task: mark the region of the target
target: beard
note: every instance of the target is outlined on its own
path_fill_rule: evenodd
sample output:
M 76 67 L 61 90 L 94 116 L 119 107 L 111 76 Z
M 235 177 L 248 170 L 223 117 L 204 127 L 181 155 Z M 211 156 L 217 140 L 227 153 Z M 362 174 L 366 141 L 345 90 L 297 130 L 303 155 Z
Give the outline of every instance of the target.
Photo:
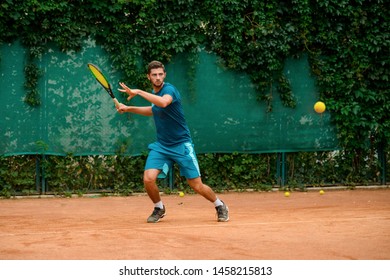
M 161 89 L 164 83 L 162 82 L 164 81 L 157 81 L 153 83 L 153 86 L 157 89 Z

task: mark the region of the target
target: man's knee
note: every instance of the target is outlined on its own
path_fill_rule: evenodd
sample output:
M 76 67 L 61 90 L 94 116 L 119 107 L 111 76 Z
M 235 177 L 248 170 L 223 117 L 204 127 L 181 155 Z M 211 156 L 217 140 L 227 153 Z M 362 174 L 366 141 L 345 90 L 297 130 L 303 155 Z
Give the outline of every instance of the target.
M 196 191 L 196 192 L 200 192 L 204 186 L 204 185 L 201 179 L 200 178 L 199 176 L 198 178 L 192 179 L 187 179 L 187 181 L 190 187 Z
M 159 170 L 149 169 L 150 170 L 145 170 L 144 173 L 143 177 L 143 181 L 145 185 L 153 183 L 155 183 L 157 179 L 157 177 L 160 171 Z

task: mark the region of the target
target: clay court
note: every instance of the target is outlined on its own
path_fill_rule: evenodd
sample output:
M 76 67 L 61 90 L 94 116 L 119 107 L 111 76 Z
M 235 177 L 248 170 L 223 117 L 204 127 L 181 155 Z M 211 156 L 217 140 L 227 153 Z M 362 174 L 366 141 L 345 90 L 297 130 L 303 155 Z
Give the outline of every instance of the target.
M 156 224 L 147 224 L 146 219 L 152 210 L 152 204 L 146 195 L 136 195 L 124 197 L 42 198 L 0 199 L 0 259 L 7 260 L 53 259 L 60 260 L 82 259 L 87 260 L 109 259 L 148 260 L 197 260 L 201 259 L 228 260 L 244 260 L 248 259 L 261 260 L 335 260 L 354 259 L 367 260 L 390 259 L 390 189 L 341 190 L 326 191 L 322 196 L 318 191 L 294 192 L 287 198 L 280 192 L 259 192 L 225 193 L 219 195 L 230 207 L 230 222 L 217 224 L 214 206 L 198 195 L 164 195 L 163 199 L 167 208 L 167 216 Z

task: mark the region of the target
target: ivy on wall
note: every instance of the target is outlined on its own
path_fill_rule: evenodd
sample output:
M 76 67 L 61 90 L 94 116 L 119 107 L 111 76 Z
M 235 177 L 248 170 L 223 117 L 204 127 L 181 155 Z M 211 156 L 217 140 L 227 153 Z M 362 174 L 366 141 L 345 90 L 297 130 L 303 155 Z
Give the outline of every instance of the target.
M 133 85 L 142 88 L 149 87 L 145 77 L 145 66 L 152 58 L 168 62 L 177 54 L 186 53 L 190 63 L 196 63 L 199 46 L 203 46 L 209 51 L 215 52 L 221 59 L 221 63 L 229 69 L 246 72 L 251 78 L 259 93 L 259 101 L 268 103 L 268 110 L 272 110 L 272 99 L 279 96 L 285 106 L 294 107 L 295 103 L 288 81 L 282 72 L 285 58 L 308 53 L 312 70 L 317 79 L 322 99 L 327 105 L 338 128 L 340 141 L 343 146 L 358 151 L 385 144 L 390 137 L 389 51 L 390 47 L 389 29 L 389 13 L 384 0 L 293 0 L 289 1 L 235 0 L 214 1 L 176 0 L 163 1 L 151 0 L 111 0 L 107 1 L 93 0 L 49 0 L 45 1 L 29 0 L 4 0 L 0 5 L 0 43 L 20 40 L 29 51 L 33 59 L 27 60 L 25 69 L 27 95 L 25 100 L 32 106 L 39 106 L 39 96 L 36 85 L 41 73 L 34 65 L 35 59 L 45 52 L 48 43 L 55 43 L 61 51 L 80 50 L 84 39 L 93 38 L 108 52 L 114 65 L 125 75 L 125 79 Z M 279 93 L 272 92 L 276 87 Z
M 31 49 L 27 56 L 26 65 L 25 63 L 24 72 L 25 80 L 24 87 L 26 91 L 26 95 L 24 101 L 32 107 L 38 107 L 41 103 L 40 98 L 38 90 L 38 86 L 39 78 L 43 75 L 43 71 L 37 66 L 35 62 L 37 58 Z

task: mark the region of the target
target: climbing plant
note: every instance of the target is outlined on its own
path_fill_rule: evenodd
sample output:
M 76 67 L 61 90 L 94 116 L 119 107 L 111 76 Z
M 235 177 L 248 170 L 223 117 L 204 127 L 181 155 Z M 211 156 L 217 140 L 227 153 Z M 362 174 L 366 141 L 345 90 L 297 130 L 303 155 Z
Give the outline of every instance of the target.
M 196 63 L 199 47 L 215 53 L 220 57 L 221 63 L 225 68 L 248 73 L 257 90 L 260 102 L 267 102 L 268 110 L 272 110 L 272 103 L 275 98 L 281 98 L 284 105 L 293 108 L 296 104 L 287 79 L 283 74 L 284 61 L 288 57 L 308 54 L 313 74 L 318 82 L 318 87 L 338 129 L 340 142 L 343 147 L 359 151 L 385 143 L 387 150 L 390 133 L 389 51 L 390 47 L 389 29 L 389 14 L 386 1 L 380 0 L 293 0 L 289 1 L 273 0 L 223 0 L 219 1 L 171 0 L 164 1 L 150 0 L 82 0 L 78 1 L 68 0 L 4 0 L 0 5 L 0 43 L 12 42 L 18 40 L 28 49 L 34 59 L 26 59 L 26 102 L 33 106 L 39 106 L 39 92 L 37 88 L 37 81 L 42 73 L 35 65 L 41 54 L 45 52 L 48 44 L 55 44 L 61 51 L 80 50 L 84 40 L 93 39 L 107 51 L 113 64 L 132 85 L 143 88 L 148 86 L 145 76 L 145 66 L 152 58 L 168 62 L 176 55 L 186 53 L 190 63 Z
M 340 142 L 342 146 L 354 151 L 353 165 L 356 170 L 360 168 L 364 159 L 363 152 L 371 147 L 375 148 L 379 145 L 384 145 L 390 137 L 390 114 L 389 60 L 390 58 L 389 13 L 384 1 L 332 1 L 317 1 L 312 17 L 316 16 L 316 20 L 312 22 L 309 38 L 313 71 L 316 75 L 321 94 L 333 116 L 334 121 L 338 128 Z

